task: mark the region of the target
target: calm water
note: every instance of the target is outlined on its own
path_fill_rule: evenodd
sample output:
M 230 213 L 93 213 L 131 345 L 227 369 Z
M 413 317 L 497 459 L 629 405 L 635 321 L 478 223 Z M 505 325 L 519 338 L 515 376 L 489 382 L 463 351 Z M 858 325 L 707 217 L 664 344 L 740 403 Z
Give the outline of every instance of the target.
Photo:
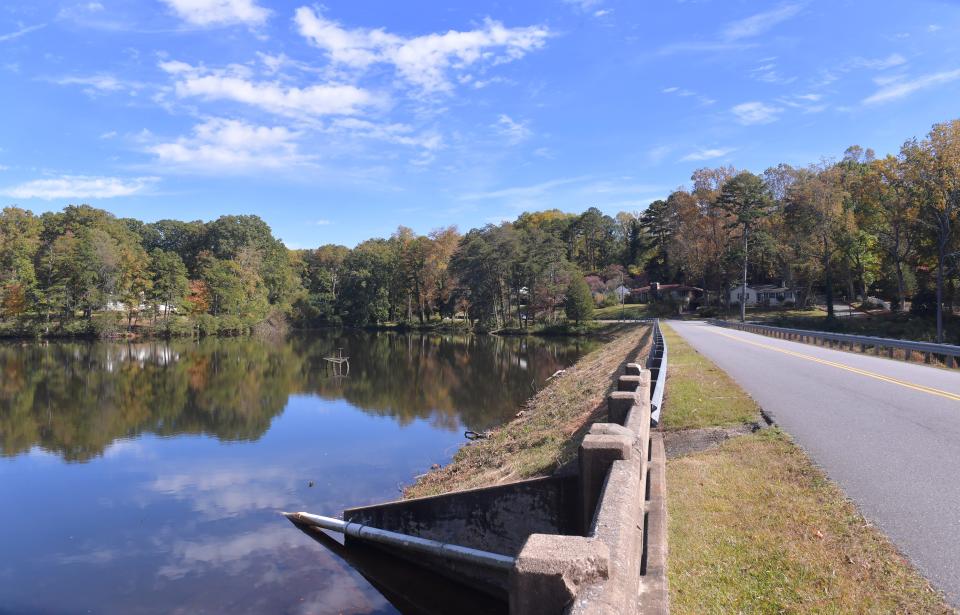
M 201 342 L 0 344 L 0 613 L 391 613 L 391 605 L 359 575 L 277 514 L 278 510 L 307 510 L 336 515 L 345 507 L 396 498 L 401 487 L 435 463 L 446 463 L 463 441 L 463 429 L 482 430 L 506 421 L 546 378 L 596 345 L 589 341 L 330 331 L 281 341 L 247 339 L 205 340 Z M 349 377 L 335 377 L 322 359 L 340 348 L 352 359 Z

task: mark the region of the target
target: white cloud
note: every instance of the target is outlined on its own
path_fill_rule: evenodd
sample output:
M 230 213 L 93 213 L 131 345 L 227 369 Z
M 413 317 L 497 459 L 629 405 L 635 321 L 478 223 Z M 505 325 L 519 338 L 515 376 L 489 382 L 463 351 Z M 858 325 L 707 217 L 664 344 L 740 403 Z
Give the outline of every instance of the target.
M 761 102 L 756 101 L 739 104 L 733 107 L 732 111 L 740 123 L 746 125 L 771 123 L 777 120 L 782 108 L 771 106 Z
M 603 17 L 612 13 L 613 13 L 613 9 L 600 9 L 602 10 L 598 10 L 593 13 L 594 17 Z
M 367 91 L 352 85 L 338 84 L 313 85 L 303 88 L 295 87 L 272 81 L 253 81 L 247 68 L 240 65 L 218 70 L 195 67 L 179 61 L 160 62 L 160 68 L 177 79 L 175 86 L 176 95 L 182 98 L 197 97 L 206 100 L 228 100 L 254 106 L 275 114 L 293 117 L 335 115 L 350 115 L 358 113 L 360 108 L 380 103 L 375 96 Z
M 254 26 L 263 24 L 270 15 L 270 11 L 257 5 L 254 0 L 161 0 L 167 5 L 183 20 L 193 25 L 200 26 L 226 25 L 243 24 Z
M 492 126 L 500 135 L 504 137 L 509 144 L 513 145 L 518 144 L 530 137 L 532 133 L 528 126 L 528 122 L 522 121 L 516 121 L 505 114 L 500 114 L 496 123 Z
M 797 15 L 802 7 L 798 4 L 785 4 L 775 9 L 755 14 L 746 18 L 729 23 L 720 34 L 724 40 L 732 41 L 759 36 L 779 24 Z
M 380 124 L 356 118 L 338 118 L 329 125 L 328 132 L 340 132 L 365 138 L 369 138 L 407 146 L 415 146 L 430 151 L 439 149 L 443 147 L 442 137 L 436 133 L 414 134 L 414 130 L 411 126 L 399 123 L 389 124 Z
M 332 224 L 331 220 L 325 219 L 320 219 L 313 222 L 315 225 L 322 226 L 326 226 Z
M 896 81 L 880 89 L 870 96 L 863 100 L 864 104 L 875 104 L 888 102 L 902 98 L 918 91 L 951 82 L 960 79 L 960 69 L 946 71 L 925 75 L 909 81 Z
M 114 177 L 64 175 L 58 178 L 33 180 L 1 191 L 5 196 L 24 199 L 36 198 L 49 200 L 56 199 L 102 199 L 127 196 L 142 192 L 152 186 L 158 179 L 154 177 L 140 177 L 127 179 Z
M 16 31 L 4 34 L 0 34 L 0 42 L 3 42 L 13 40 L 31 32 L 44 28 L 47 24 L 39 24 L 37 25 L 22 27 Z
M 726 147 L 728 148 L 719 148 L 701 149 L 690 153 L 679 160 L 683 161 L 701 161 L 710 160 L 723 157 L 735 151 L 737 148 Z
M 295 20 L 300 34 L 317 47 L 326 52 L 335 65 L 361 70 L 378 63 L 392 65 L 404 80 L 428 92 L 448 91 L 453 88 L 447 72 L 460 71 L 469 66 L 481 63 L 494 65 L 518 59 L 530 52 L 542 47 L 550 33 L 546 26 L 508 28 L 499 22 L 487 19 L 481 29 L 463 32 L 452 30 L 442 34 L 429 34 L 408 39 L 381 29 L 345 29 L 336 22 L 325 18 L 311 7 L 299 7 L 295 13 Z
M 273 127 L 255 126 L 239 120 L 213 118 L 194 126 L 192 136 L 182 137 L 172 142 L 155 144 L 147 147 L 147 151 L 156 155 L 158 162 L 190 170 L 211 171 L 240 171 L 252 168 L 282 168 L 306 164 L 310 159 L 299 153 L 297 141 L 299 134 L 284 127 Z

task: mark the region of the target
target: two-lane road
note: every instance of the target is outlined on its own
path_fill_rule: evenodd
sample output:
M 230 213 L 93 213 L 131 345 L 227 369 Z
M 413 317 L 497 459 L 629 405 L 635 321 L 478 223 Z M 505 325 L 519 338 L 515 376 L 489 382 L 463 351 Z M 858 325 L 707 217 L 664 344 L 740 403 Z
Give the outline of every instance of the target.
M 712 326 L 704 323 L 670 321 L 669 325 L 696 349 L 733 377 L 808 453 L 857 504 L 866 517 L 875 522 L 936 586 L 943 590 L 954 607 L 960 605 L 960 372 L 839 351 Z

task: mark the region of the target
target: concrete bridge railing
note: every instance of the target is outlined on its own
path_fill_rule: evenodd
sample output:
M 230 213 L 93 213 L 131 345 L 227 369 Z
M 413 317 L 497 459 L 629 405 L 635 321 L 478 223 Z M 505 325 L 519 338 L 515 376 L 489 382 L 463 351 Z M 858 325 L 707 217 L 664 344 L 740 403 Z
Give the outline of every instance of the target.
M 608 396 L 608 422 L 594 424 L 584 439 L 579 452 L 581 519 L 584 524 L 582 535 L 574 536 L 536 534 L 530 536 L 517 556 L 510 578 L 509 598 L 511 614 L 519 615 L 549 613 L 592 614 L 669 613 L 666 573 L 666 522 L 664 454 L 662 438 L 656 433 L 651 435 L 651 372 L 637 363 L 627 364 L 625 374 L 618 377 L 617 390 Z

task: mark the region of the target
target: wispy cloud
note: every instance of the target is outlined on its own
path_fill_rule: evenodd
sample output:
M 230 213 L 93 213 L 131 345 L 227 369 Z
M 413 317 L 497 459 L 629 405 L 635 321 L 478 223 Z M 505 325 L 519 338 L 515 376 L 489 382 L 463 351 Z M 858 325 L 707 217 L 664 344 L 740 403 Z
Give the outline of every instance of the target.
M 123 91 L 134 93 L 144 87 L 142 83 L 126 81 L 109 74 L 98 74 L 83 76 L 65 76 L 50 78 L 49 81 L 58 85 L 69 86 L 81 86 L 86 94 L 92 96 L 99 94 L 113 93 Z
M 684 161 L 702 161 L 715 159 L 724 157 L 733 152 L 736 151 L 736 148 L 728 147 L 723 148 L 718 148 L 700 149 L 686 155 L 679 160 Z
M 912 80 L 896 81 L 878 90 L 873 94 L 861 101 L 865 104 L 869 105 L 893 101 L 907 96 L 915 92 L 952 82 L 960 79 L 960 69 L 944 71 L 918 77 Z
M 493 127 L 510 145 L 516 145 L 530 137 L 532 133 L 528 126 L 528 122 L 524 121 L 516 121 L 505 114 L 501 114 L 493 125 Z
M 675 95 L 681 97 L 695 97 L 701 104 L 706 106 L 714 104 L 716 100 L 700 94 L 692 90 L 676 86 L 672 86 L 661 89 L 661 93 L 671 95 Z
M 31 32 L 44 28 L 47 24 L 39 24 L 35 25 L 22 27 L 16 31 L 4 34 L 0 34 L 0 42 L 3 42 L 16 39 Z
M 2 194 L 8 197 L 26 199 L 35 198 L 48 200 L 57 199 L 102 199 L 127 196 L 143 192 L 151 187 L 159 180 L 155 177 L 145 177 L 127 178 L 72 175 L 65 175 L 55 178 L 33 180 L 2 190 Z
M 734 41 L 758 36 L 765 33 L 777 25 L 792 18 L 800 13 L 802 6 L 798 4 L 785 4 L 777 8 L 752 15 L 746 18 L 729 23 L 722 31 L 721 38 L 727 41 Z
M 736 105 L 731 110 L 741 124 L 747 125 L 764 124 L 770 123 L 779 119 L 779 115 L 783 110 L 782 108 L 773 106 L 757 101 L 753 101 Z
M 667 45 L 659 49 L 659 54 L 664 55 L 683 52 L 716 52 L 747 49 L 757 45 L 749 40 L 758 37 L 785 21 L 789 20 L 799 14 L 803 8 L 801 4 L 794 3 L 781 5 L 777 8 L 755 14 L 742 19 L 730 22 L 713 38 L 705 40 L 680 42 Z
M 590 179 L 590 176 L 577 176 L 579 177 L 562 178 L 531 185 L 510 187 L 491 191 L 468 193 L 460 196 L 460 200 L 466 200 L 508 199 L 517 198 L 531 198 L 541 196 L 554 188 L 577 183 Z

